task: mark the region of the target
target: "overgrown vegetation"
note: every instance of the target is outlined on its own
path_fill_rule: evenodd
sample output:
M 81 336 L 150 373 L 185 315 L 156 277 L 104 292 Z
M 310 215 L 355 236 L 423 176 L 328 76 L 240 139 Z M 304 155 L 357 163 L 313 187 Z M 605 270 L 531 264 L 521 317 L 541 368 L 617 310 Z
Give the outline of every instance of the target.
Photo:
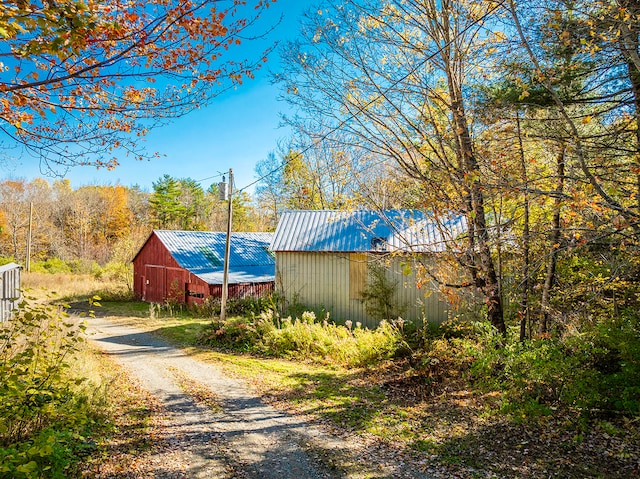
M 503 346 L 503 338 L 479 325 L 477 331 L 456 337 L 444 331 L 441 337 L 429 339 L 419 355 L 415 368 L 426 378 L 447 378 L 442 369 L 456 370 L 477 389 L 485 392 L 500 391 L 502 411 L 517 419 L 534 416 L 547 416 L 559 414 L 579 414 L 584 420 L 622 414 L 632 417 L 640 414 L 640 332 L 638 318 L 604 322 L 580 333 L 568 334 L 559 338 L 539 338 L 522 342 L 512 341 Z
M 386 268 L 381 264 L 372 261 L 368 266 L 368 271 L 369 277 L 365 288 L 361 293 L 362 300 L 365 306 L 366 313 L 373 318 L 380 320 L 389 320 L 401 317 L 406 309 L 406 305 L 400 303 L 395 299 L 398 283 L 390 280 L 386 274 Z
M 325 325 L 306 316 L 278 326 L 278 318 L 271 317 L 272 327 L 264 316 L 253 321 L 236 317 L 204 331 L 209 344 L 226 349 L 226 353 L 203 353 L 203 357 L 212 358 L 230 372 L 243 376 L 272 401 L 355 432 L 364 432 L 380 441 L 411 450 L 423 465 L 447 465 L 449 475 L 433 477 L 547 477 L 618 478 L 634 477 L 640 451 L 638 443 L 638 352 L 640 337 L 637 323 L 600 325 L 592 333 L 518 342 L 516 330 L 511 329 L 506 347 L 503 338 L 483 322 L 453 321 L 424 329 L 403 327 L 401 342 L 394 342 L 387 355 L 358 356 L 358 346 L 339 350 L 339 338 L 350 330 L 347 326 Z M 375 332 L 364 330 L 352 339 L 368 345 Z M 228 355 L 228 349 L 234 349 L 255 354 Z M 292 362 L 263 358 L 267 356 L 296 360 Z M 332 347 L 320 348 L 330 335 Z M 269 335 L 281 340 L 264 341 Z M 354 355 L 345 361 L 343 352 Z M 266 334 L 256 330 L 264 326 Z
M 503 412 L 518 418 L 551 414 L 559 409 L 589 418 L 608 416 L 612 414 L 639 415 L 640 411 L 640 330 L 637 318 L 599 324 L 582 333 L 568 334 L 560 338 L 540 338 L 523 342 L 509 341 L 505 346 L 503 337 L 481 323 L 469 324 L 452 323 L 426 329 L 406 326 L 400 322 L 382 322 L 378 328 L 371 330 L 347 322 L 345 326 L 317 319 L 312 312 L 303 313 L 301 318 L 280 318 L 271 311 L 253 319 L 235 317 L 223 322 L 214 320 L 201 336 L 198 342 L 220 348 L 263 355 L 351 367 L 378 367 L 383 360 L 405 358 L 409 374 L 422 385 L 420 389 L 440 391 L 454 378 L 465 382 L 482 392 L 500 391 Z
M 76 463 L 93 448 L 92 443 L 85 440 L 85 436 L 93 430 L 101 420 L 100 410 L 104 397 L 100 389 L 88 382 L 83 375 L 86 371 L 78 370 L 77 364 L 83 341 L 82 324 L 63 313 L 60 309 L 24 300 L 14 317 L 0 326 L 0 446 L 0 477 L 14 479 L 29 478 L 64 478 L 70 476 Z
M 200 338 L 200 343 L 269 356 L 308 360 L 345 366 L 360 367 L 375 364 L 383 360 L 390 359 L 408 351 L 408 345 L 405 340 L 402 322 L 382 321 L 378 328 L 372 330 L 364 328 L 357 322 L 354 326 L 350 320 L 344 325 L 338 325 L 325 318 L 318 320 L 313 312 L 307 311 L 298 318 L 287 317 L 282 318 L 271 310 L 251 319 L 237 317 L 224 321 L 214 320 Z
M 546 478 L 553 469 L 558 477 L 626 478 L 633 474 L 638 451 L 638 371 L 639 326 L 629 298 L 625 307 L 620 295 L 618 320 L 611 317 L 610 299 L 604 298 L 601 305 L 592 304 L 593 321 L 554 334 L 520 342 L 514 324 L 505 339 L 486 324 L 460 312 L 461 319 L 420 329 L 413 324 L 385 323 L 378 330 L 368 330 L 353 324 L 337 325 L 310 312 L 284 319 L 272 313 L 253 313 L 254 302 L 245 302 L 245 315 L 232 317 L 223 323 L 177 305 L 155 305 L 124 301 L 105 301 L 97 314 L 117 316 L 118 320 L 130 320 L 183 346 L 200 343 L 201 347 L 188 349 L 191 354 L 216 363 L 233 375 L 242 376 L 272 401 L 354 432 L 367 432 L 367 436 L 410 450 L 423 464 L 446 465 L 452 476 L 475 477 L 464 472 L 469 468 L 508 478 L 516 474 L 510 467 L 516 463 L 521 477 Z M 73 282 L 63 274 L 55 282 L 67 285 L 59 291 L 69 297 L 86 300 L 92 292 L 81 282 Z M 97 441 L 98 450 L 82 461 L 97 468 L 105 441 Z M 198 397 L 209 398 L 206 391 L 187 379 L 182 386 Z M 29 275 L 29 282 L 58 275 Z M 573 275 L 589 277 L 574 264 Z M 124 451 L 128 460 L 134 460 L 138 452 Z M 93 285 L 96 291 L 105 289 L 105 285 Z

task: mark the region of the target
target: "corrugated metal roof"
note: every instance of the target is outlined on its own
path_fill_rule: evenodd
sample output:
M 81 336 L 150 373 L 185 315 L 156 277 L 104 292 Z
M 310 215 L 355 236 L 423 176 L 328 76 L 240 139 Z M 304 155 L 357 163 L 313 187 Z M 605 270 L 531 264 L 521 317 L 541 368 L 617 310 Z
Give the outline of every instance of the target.
M 12 262 L 13 263 L 10 263 L 0 266 L 0 273 L 14 269 L 18 268 L 22 270 L 22 266 L 16 263 Z
M 448 243 L 466 232 L 466 222 L 463 216 L 440 218 L 436 221 L 434 217 L 418 210 L 399 210 L 377 211 L 361 210 L 353 211 L 294 210 L 282 212 L 271 247 L 272 251 L 343 252 L 399 251 L 426 252 L 435 252 L 444 251 Z
M 226 238 L 226 232 L 179 231 L 169 230 L 155 230 L 154 232 L 181 267 L 188 270 L 210 284 L 223 284 L 223 265 L 225 252 Z M 234 284 L 238 283 L 267 282 L 275 280 L 275 259 L 268 246 L 274 237 L 274 233 L 237 233 L 231 234 L 229 268 L 229 283 Z

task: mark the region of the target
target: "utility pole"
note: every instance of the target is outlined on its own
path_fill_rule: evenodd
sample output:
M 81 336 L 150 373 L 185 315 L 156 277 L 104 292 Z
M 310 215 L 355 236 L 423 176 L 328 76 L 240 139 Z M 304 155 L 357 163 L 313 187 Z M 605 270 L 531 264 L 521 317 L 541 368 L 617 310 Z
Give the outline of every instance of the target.
M 228 217 L 227 228 L 224 263 L 223 270 L 223 283 L 221 301 L 221 305 L 220 320 L 223 321 L 226 319 L 226 305 L 228 297 L 228 276 L 230 253 L 230 248 L 232 217 L 232 212 L 233 176 L 233 171 L 231 168 L 229 172 L 228 205 Z
M 30 210 L 28 227 L 28 231 L 26 249 L 26 262 L 25 266 L 27 272 L 30 272 L 30 261 L 31 251 L 32 233 L 33 211 L 33 202 L 30 202 Z

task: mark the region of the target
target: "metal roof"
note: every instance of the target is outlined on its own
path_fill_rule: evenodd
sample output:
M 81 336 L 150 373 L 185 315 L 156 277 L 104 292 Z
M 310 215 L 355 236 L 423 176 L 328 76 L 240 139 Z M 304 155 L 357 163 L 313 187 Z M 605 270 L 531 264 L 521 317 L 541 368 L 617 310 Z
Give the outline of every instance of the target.
M 445 250 L 448 243 L 466 232 L 466 219 L 462 216 L 441 218 L 416 210 L 399 210 L 377 211 L 363 210 L 349 211 L 305 210 L 284 211 L 281 216 L 270 249 L 275 251 L 338 252 L 402 251 L 409 252 L 440 252 Z
M 154 230 L 154 232 L 180 266 L 188 270 L 210 284 L 222 284 L 226 239 L 226 232 L 181 231 L 169 230 Z M 275 280 L 275 259 L 268 247 L 273 238 L 273 233 L 238 233 L 231 234 L 229 266 L 229 284 L 267 282 Z
M 22 266 L 16 263 L 12 262 L 13 263 L 10 263 L 0 266 L 0 273 L 14 269 L 19 268 L 17 269 L 22 269 Z

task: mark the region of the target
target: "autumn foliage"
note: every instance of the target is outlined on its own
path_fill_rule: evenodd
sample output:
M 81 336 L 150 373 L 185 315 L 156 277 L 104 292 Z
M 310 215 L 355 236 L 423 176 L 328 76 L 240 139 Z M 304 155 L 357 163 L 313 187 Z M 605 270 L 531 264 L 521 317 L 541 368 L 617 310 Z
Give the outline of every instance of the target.
M 234 52 L 247 28 L 254 25 L 268 1 L 249 6 L 239 1 L 222 2 L 211 0 L 153 0 L 146 2 L 76 0 L 38 1 L 19 0 L 0 4 L 0 70 L 0 122 L 6 139 L 21 144 L 26 151 L 40 158 L 46 166 L 88 164 L 113 168 L 118 164 L 118 157 L 128 154 L 138 157 L 144 154 L 138 140 L 152 127 L 204 105 L 219 92 L 251 76 L 265 59 L 238 60 Z M 253 29 L 252 36 L 260 35 Z

